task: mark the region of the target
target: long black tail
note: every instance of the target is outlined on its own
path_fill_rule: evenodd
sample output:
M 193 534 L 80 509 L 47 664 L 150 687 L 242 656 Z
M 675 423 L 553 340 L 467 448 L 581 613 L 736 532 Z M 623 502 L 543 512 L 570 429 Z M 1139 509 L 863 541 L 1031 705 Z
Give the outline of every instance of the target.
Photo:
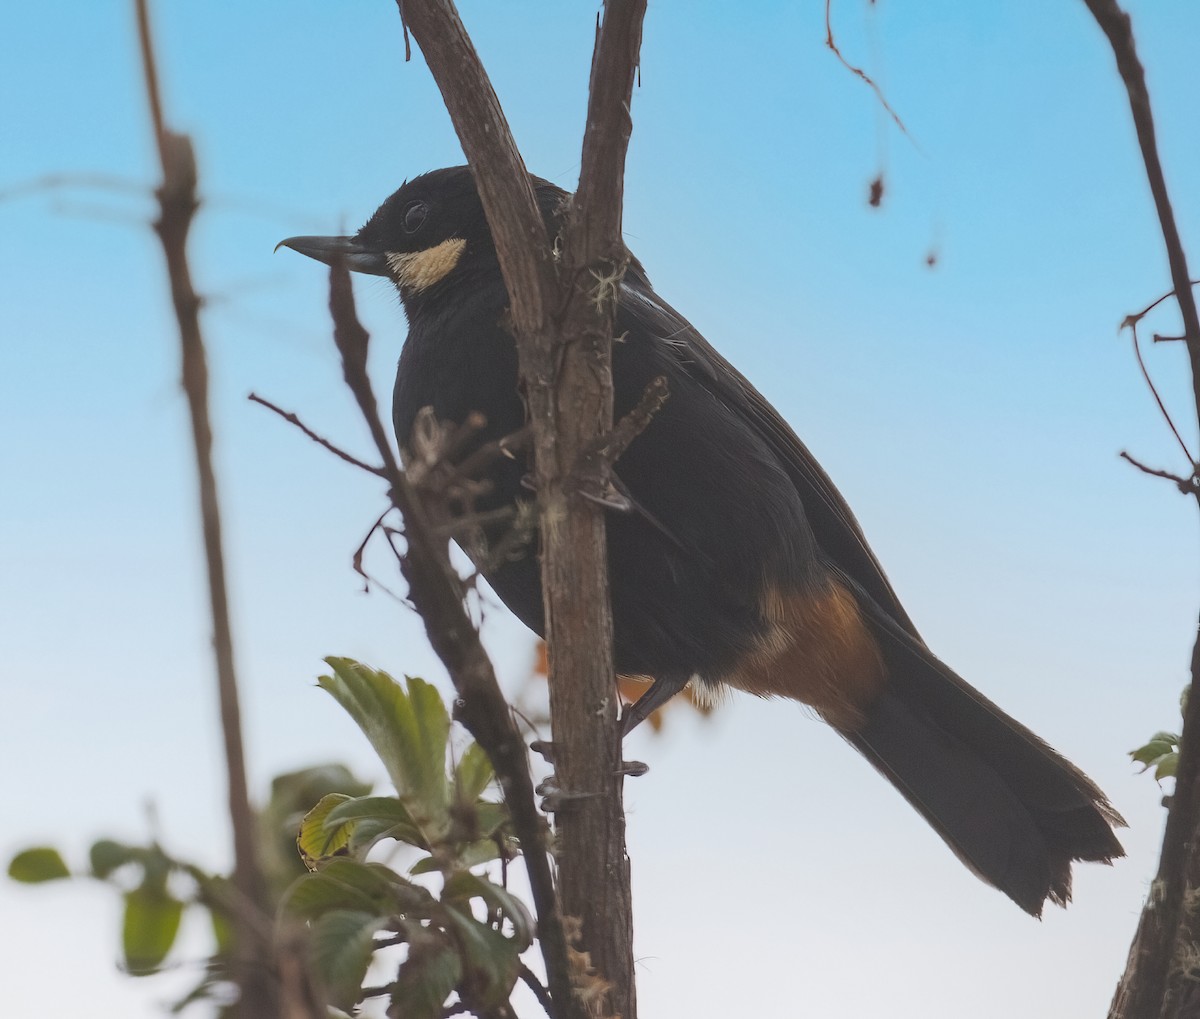
M 858 732 L 844 734 L 928 821 L 967 867 L 1034 916 L 1040 916 L 1046 899 L 1063 906 L 1071 897 L 1071 861 L 1109 862 L 1125 854 L 1112 829 L 1125 824 L 1098 787 L 1070 762 L 964 682 L 915 639 L 880 614 L 870 621 L 889 669 L 886 689 L 868 712 L 866 723 Z

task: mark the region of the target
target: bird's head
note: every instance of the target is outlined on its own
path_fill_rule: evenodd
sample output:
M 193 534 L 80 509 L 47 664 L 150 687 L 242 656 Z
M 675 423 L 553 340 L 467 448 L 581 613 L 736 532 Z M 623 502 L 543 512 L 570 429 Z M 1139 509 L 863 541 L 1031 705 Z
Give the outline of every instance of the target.
M 331 265 L 340 259 L 349 270 L 387 277 L 395 284 L 408 312 L 455 291 L 455 286 L 487 278 L 500 278 L 494 244 L 470 168 L 461 166 L 430 171 L 406 183 L 379 207 L 364 226 L 353 236 L 301 236 L 286 239 L 279 244 Z M 568 193 L 534 176 L 535 192 L 550 229 Z

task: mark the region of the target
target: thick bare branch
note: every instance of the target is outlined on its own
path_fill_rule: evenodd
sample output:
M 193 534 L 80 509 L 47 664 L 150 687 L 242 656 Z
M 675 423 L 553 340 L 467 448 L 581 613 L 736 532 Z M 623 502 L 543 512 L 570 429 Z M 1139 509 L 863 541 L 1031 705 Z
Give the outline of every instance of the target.
M 1158 873 L 1138 925 L 1127 964 L 1110 1009 L 1110 1019 L 1172 1019 L 1197 1013 L 1194 950 L 1200 931 L 1200 794 L 1200 696 L 1191 696 L 1186 705 L 1175 791 L 1168 815 Z M 1175 294 L 1180 309 L 1193 375 L 1193 389 L 1197 412 L 1200 417 L 1200 327 L 1185 256 L 1161 166 L 1145 75 L 1134 44 L 1130 18 L 1115 0 L 1083 0 L 1111 44 L 1128 97 L 1147 176 L 1161 226 Z M 1191 661 L 1192 690 L 1200 690 L 1200 642 L 1196 640 Z M 1200 504 L 1200 488 L 1192 489 Z M 1197 467 L 1188 453 L 1193 473 Z
M 605 3 L 604 20 L 598 27 L 590 78 L 586 129 L 582 147 L 580 181 L 573 199 L 570 227 L 570 249 L 575 265 L 586 266 L 605 260 L 616 262 L 623 261 L 622 220 L 625 159 L 632 130 L 630 107 L 634 80 L 639 64 L 642 27 L 646 6 L 645 0 L 611 0 Z
M 1149 183 L 1163 235 L 1173 285 L 1188 342 L 1197 408 L 1200 409 L 1200 318 L 1191 288 L 1187 262 L 1158 153 L 1155 125 L 1143 68 L 1134 43 L 1130 17 L 1115 0 L 1083 0 L 1106 35 L 1113 49 L 1118 70 L 1127 90 L 1133 119 Z
M 563 270 L 557 275 L 540 214 L 536 211 L 525 170 L 488 79 L 450 0 L 402 0 L 402 13 L 438 84 L 475 175 L 508 286 L 523 383 L 530 411 L 539 506 L 553 732 L 560 746 L 558 774 L 565 787 L 592 794 L 557 819 L 563 910 L 581 920 L 581 944 L 598 974 L 592 985 L 615 988 L 603 1008 L 631 1019 L 636 1015 L 632 966 L 632 912 L 624 834 L 616 687 L 613 679 L 611 614 L 608 607 L 607 556 L 603 511 L 578 496 L 574 477 L 583 451 L 612 428 L 611 347 L 616 294 L 626 258 L 620 230 L 624 164 L 631 128 L 630 105 L 645 6 L 643 0 L 608 0 L 598 29 L 579 186 L 562 235 Z M 608 465 L 602 462 L 594 487 L 604 491 Z M 562 1002 L 551 973 L 551 993 Z
M 607 1003 L 608 1013 L 636 1017 L 629 859 L 626 851 L 618 696 L 613 677 L 612 636 L 604 510 L 578 497 L 583 493 L 609 491 L 611 460 L 586 456 L 613 428 L 611 357 L 619 286 L 627 258 L 621 232 L 624 165 L 631 131 L 630 109 L 645 7 L 643 0 L 607 0 L 597 34 L 579 183 L 563 233 L 561 345 L 556 352 L 557 377 L 551 387 L 526 387 L 533 417 L 539 494 L 542 502 L 542 578 L 545 591 L 552 727 L 556 746 L 556 774 L 560 788 L 583 796 L 556 817 L 560 865 L 560 896 L 564 914 L 580 920 L 581 945 L 595 970 L 590 989 Z
M 497 247 L 497 251 L 511 301 L 511 314 L 519 335 L 538 337 L 543 346 L 557 288 L 549 239 L 535 201 L 525 164 L 518 150 L 494 90 L 453 3 L 448 0 L 396 0 L 403 19 L 418 44 L 438 86 L 472 170 Z

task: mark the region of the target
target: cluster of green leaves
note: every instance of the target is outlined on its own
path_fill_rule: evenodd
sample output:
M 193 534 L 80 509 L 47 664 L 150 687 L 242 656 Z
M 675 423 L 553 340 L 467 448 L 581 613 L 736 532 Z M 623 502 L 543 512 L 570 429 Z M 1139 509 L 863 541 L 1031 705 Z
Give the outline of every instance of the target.
M 132 846 L 103 838 L 93 844 L 90 851 L 90 868 L 83 876 L 112 881 L 121 888 L 124 900 L 122 948 L 126 970 L 133 975 L 146 975 L 159 969 L 175 941 L 187 898 L 199 898 L 209 892 L 209 883 L 216 880 L 190 866 L 173 860 L 158 845 Z M 56 848 L 35 846 L 16 855 L 10 863 L 9 874 L 13 879 L 28 883 L 39 883 L 74 876 Z M 220 953 L 229 929 L 214 915 L 214 931 Z M 179 895 L 177 874 L 192 879 L 191 889 Z
M 1180 738 L 1178 734 L 1161 731 L 1154 734 L 1146 744 L 1129 752 L 1133 762 L 1143 765 L 1143 772 L 1153 767 L 1156 781 L 1175 776 L 1178 763 Z
M 1153 767 L 1156 780 L 1160 781 L 1165 778 L 1175 777 L 1178 765 L 1180 736 L 1176 733 L 1161 731 L 1154 734 L 1146 744 L 1128 753 L 1134 762 L 1142 765 L 1143 773 Z M 1184 714 L 1187 708 L 1190 686 L 1183 688 L 1180 698 L 1180 713 Z
M 307 928 L 311 973 L 333 1007 L 349 1012 L 368 993 L 389 996 L 390 1013 L 416 1019 L 442 1017 L 448 1000 L 475 1012 L 491 1012 L 508 999 L 521 969 L 520 955 L 533 943 L 534 925 L 527 908 L 503 886 L 489 879 L 482 866 L 517 854 L 504 804 L 484 797 L 495 777 L 485 752 L 470 743 L 453 760 L 449 712 L 435 688 L 416 677 L 401 685 L 385 674 L 348 659 L 329 658 L 332 673 L 318 681 L 346 709 L 370 741 L 397 791 L 395 796 L 379 796 L 340 765 L 325 765 L 278 776 L 259 818 L 261 862 L 281 926 L 294 933 L 297 922 Z M 169 854 L 156 840 L 140 847 L 102 838 L 91 847 L 89 866 L 72 872 L 57 849 L 45 845 L 24 850 L 10 861 L 9 876 L 28 884 L 82 876 L 109 882 L 123 895 L 122 951 L 127 972 L 141 977 L 163 969 L 188 909 L 206 913 L 215 944 L 200 982 L 175 1007 L 176 1011 L 196 1001 L 217 1002 L 223 1015 L 236 995 L 232 985 L 234 896 L 229 880 Z M 378 951 L 402 945 L 393 978 L 385 986 L 368 990 L 362 984 Z M 406 873 L 367 857 L 372 849 L 388 839 L 408 848 Z
M 204 915 L 213 934 L 213 946 L 200 980 L 172 1009 L 177 1012 L 192 1003 L 207 1000 L 227 1004 L 233 995 L 230 965 L 234 957 L 232 910 L 235 899 L 228 877 L 207 871 L 170 853 L 157 841 L 137 846 L 104 837 L 91 845 L 88 866 L 72 870 L 55 847 L 42 846 L 25 849 L 11 860 L 7 873 L 15 880 L 32 884 L 76 877 L 101 880 L 113 886 L 123 898 L 121 945 L 124 969 L 132 976 L 148 976 L 161 971 L 176 941 L 184 914 L 190 910 Z M 306 872 L 295 851 L 295 833 L 304 809 L 317 798 L 334 793 L 361 797 L 372 787 L 359 781 L 342 765 L 324 765 L 282 775 L 273 780 L 270 799 L 259 815 L 261 861 L 275 904 L 294 881 Z
M 348 1010 L 364 996 L 363 982 L 376 950 L 403 943 L 408 949 L 393 981 L 380 990 L 390 996 L 394 1012 L 413 1019 L 439 1018 L 453 994 L 464 1007 L 488 1012 L 508 999 L 521 967 L 519 956 L 533 942 L 533 922 L 525 906 L 502 886 L 473 869 L 516 852 L 504 804 L 482 798 L 494 775 L 484 751 L 472 743 L 451 763 L 450 716 L 436 688 L 413 677 L 403 686 L 385 674 L 348 659 L 329 658 L 332 673 L 318 681 L 345 708 L 370 741 L 398 792 L 396 796 L 325 795 L 304 817 L 298 840 L 299 851 L 312 872 L 294 883 L 284 898 L 284 910 L 311 922 L 312 965 L 332 1005 Z M 365 857 L 382 839 L 394 839 L 419 851 L 406 876 Z M 440 875 L 440 893 L 435 893 L 436 882 L 418 880 L 424 875 Z

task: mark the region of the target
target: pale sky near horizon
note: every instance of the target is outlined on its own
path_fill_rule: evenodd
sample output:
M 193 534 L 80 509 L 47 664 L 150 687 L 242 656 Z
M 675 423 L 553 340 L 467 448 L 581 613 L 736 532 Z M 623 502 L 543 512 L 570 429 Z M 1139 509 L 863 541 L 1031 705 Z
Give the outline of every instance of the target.
M 627 177 L 625 235 L 660 290 L 779 407 L 843 489 L 921 632 L 941 658 L 1095 777 L 1129 821 L 1124 862 L 1076 869 L 1076 903 L 1037 922 L 971 876 L 893 790 L 830 732 L 793 705 L 735 698 L 711 720 L 674 719 L 663 739 L 637 734 L 629 752 L 652 770 L 628 786 L 641 1015 L 658 1019 L 711 1016 L 1084 1017 L 1106 1009 L 1158 858 L 1161 792 L 1125 756 L 1156 729 L 1176 728 L 1199 597 L 1195 510 L 1167 484 L 1138 475 L 1116 457 L 1121 448 L 1156 466 L 1184 469 L 1116 325 L 1171 286 L 1113 55 L 1081 3 L 833 5 L 843 50 L 880 80 L 913 136 L 907 140 L 824 46 L 823 3 L 706 4 L 659 0 L 648 12 Z M 191 460 L 168 296 L 149 220 L 155 171 L 129 4 L 35 4 L 12 10 L 0 49 L 0 525 L 0 645 L 7 720 L 0 742 L 10 779 L 0 858 L 27 844 L 56 843 L 77 863 L 94 837 L 147 838 L 146 801 L 153 801 L 167 846 L 216 868 L 227 864 L 227 837 Z M 286 235 L 354 230 L 403 179 L 463 158 L 419 52 L 407 66 L 394 3 L 158 3 L 155 18 L 170 123 L 194 136 L 206 199 L 191 246 L 197 284 L 210 298 L 205 317 L 250 768 L 258 797 L 273 773 L 335 758 L 383 779 L 362 738 L 314 681 L 329 653 L 446 683 L 416 619 L 382 595 L 362 596 L 349 556 L 381 506 L 381 490 L 245 399 L 258 391 L 360 453 L 368 443 L 337 374 L 320 267 L 273 246 Z M 116 972 L 118 910 L 111 891 L 83 884 L 28 889 L 0 880 L 0 957 L 11 1014 L 92 1016 L 150 1019 L 187 974 L 137 981 Z M 577 175 L 595 5 L 522 1 L 461 6 L 531 170 L 570 189 Z M 1181 230 L 1200 261 L 1200 157 L 1196 129 L 1200 5 L 1129 0 Z M 357 286 L 380 392 L 386 392 L 405 330 L 397 300 L 381 280 Z M 1189 443 L 1197 442 L 1186 362 L 1178 346 L 1146 346 L 1148 361 Z M 484 629 L 504 679 L 516 683 L 530 666 L 531 638 L 496 609 Z M 111 175 L 139 187 L 23 188 L 49 175 Z M 878 211 L 865 198 L 882 160 L 888 186 Z M 1164 306 L 1148 327 L 1178 333 L 1177 315 Z

